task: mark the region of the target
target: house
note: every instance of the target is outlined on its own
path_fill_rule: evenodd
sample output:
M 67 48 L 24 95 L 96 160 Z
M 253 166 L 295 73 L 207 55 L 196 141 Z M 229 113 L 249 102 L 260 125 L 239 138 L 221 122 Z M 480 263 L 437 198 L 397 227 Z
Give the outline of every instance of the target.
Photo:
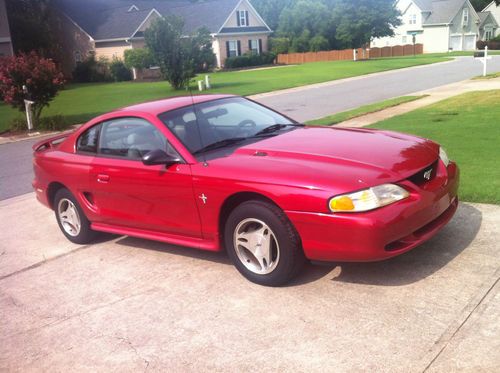
M 500 25 L 500 5 L 496 5 L 495 1 L 493 1 L 486 7 L 485 7 L 481 13 L 488 13 L 488 11 L 495 20 L 498 25 Z M 497 27 L 493 34 L 493 38 L 500 35 L 500 27 Z M 487 32 L 491 30 L 486 30 L 486 36 L 484 40 L 488 40 L 487 37 L 491 34 L 487 33 Z
M 5 0 L 0 0 L 0 56 L 11 56 L 14 54 L 12 44 L 10 31 L 7 13 L 6 9 Z
M 202 27 L 207 28 L 211 34 L 213 49 L 217 59 L 217 66 L 222 67 L 227 57 L 240 55 L 250 52 L 259 54 L 268 50 L 268 38 L 271 30 L 248 0 L 210 0 L 195 2 L 188 0 L 173 0 L 169 1 L 153 0 L 56 0 L 57 7 L 69 21 L 67 31 L 71 36 L 75 33 L 84 33 L 85 37 L 79 37 L 71 51 L 75 63 L 82 60 L 90 51 L 94 51 L 97 57 L 122 58 L 125 50 L 145 47 L 144 32 L 154 20 L 164 16 L 173 15 L 181 17 L 185 21 L 184 32 L 187 36 Z
M 423 44 L 425 53 L 470 50 L 476 50 L 476 41 L 485 39 L 491 30 L 497 30 L 499 26 L 491 14 L 478 14 L 474 9 L 469 0 L 399 0 L 396 5 L 402 15 L 402 25 L 394 29 L 395 36 L 375 39 L 371 42 L 372 47 L 379 47 L 409 44 L 413 43 L 415 37 L 415 42 Z

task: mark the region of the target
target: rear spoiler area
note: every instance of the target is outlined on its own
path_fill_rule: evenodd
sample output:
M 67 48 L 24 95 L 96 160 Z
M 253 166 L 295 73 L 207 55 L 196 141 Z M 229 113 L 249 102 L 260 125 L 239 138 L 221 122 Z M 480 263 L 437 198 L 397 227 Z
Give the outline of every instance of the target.
M 42 140 L 34 144 L 32 148 L 34 152 L 39 152 L 54 148 L 55 148 L 67 138 L 72 132 L 68 132 Z

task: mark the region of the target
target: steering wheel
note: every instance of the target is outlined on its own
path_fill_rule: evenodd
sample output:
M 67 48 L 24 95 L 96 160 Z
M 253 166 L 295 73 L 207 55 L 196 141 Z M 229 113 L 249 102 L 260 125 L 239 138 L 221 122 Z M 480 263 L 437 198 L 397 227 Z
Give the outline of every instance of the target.
M 238 125 L 238 133 L 246 133 L 247 131 L 246 127 L 248 127 L 248 129 L 251 129 L 256 128 L 257 125 L 256 124 L 253 120 L 249 119 L 248 119 L 241 121 Z

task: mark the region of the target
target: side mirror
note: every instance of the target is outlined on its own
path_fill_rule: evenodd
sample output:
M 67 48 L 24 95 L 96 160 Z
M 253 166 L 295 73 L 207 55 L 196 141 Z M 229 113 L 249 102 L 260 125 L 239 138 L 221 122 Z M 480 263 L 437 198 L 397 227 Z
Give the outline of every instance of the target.
M 181 159 L 169 155 L 164 151 L 160 149 L 156 149 L 149 152 L 142 157 L 142 161 L 144 165 L 150 166 L 155 165 L 164 165 L 169 166 L 181 162 Z

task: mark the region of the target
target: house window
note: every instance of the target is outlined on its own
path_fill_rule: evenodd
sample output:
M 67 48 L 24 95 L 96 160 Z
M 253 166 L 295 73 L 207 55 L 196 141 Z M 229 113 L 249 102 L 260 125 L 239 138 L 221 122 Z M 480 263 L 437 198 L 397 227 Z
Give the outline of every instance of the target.
M 491 30 L 487 30 L 485 33 L 485 40 L 488 41 L 492 38 L 492 32 Z
M 407 36 L 402 36 L 402 43 L 405 44 L 407 43 Z
M 239 56 L 238 49 L 238 42 L 236 41 L 228 41 L 227 44 L 228 57 L 234 57 Z
M 463 25 L 468 25 L 469 23 L 469 10 L 468 8 L 464 8 L 463 11 Z
M 252 54 L 260 54 L 261 50 L 260 52 L 259 40 L 255 39 L 256 40 L 249 40 L 249 49 Z
M 239 27 L 244 26 L 249 26 L 249 12 L 247 11 L 238 11 L 236 12 L 237 20 L 237 24 Z
M 81 51 L 74 51 L 74 57 L 75 63 L 79 63 L 82 62 L 82 56 L 80 52 Z
M 411 25 L 415 25 L 417 22 L 417 15 L 415 14 L 411 14 L 409 17 L 409 24 Z

